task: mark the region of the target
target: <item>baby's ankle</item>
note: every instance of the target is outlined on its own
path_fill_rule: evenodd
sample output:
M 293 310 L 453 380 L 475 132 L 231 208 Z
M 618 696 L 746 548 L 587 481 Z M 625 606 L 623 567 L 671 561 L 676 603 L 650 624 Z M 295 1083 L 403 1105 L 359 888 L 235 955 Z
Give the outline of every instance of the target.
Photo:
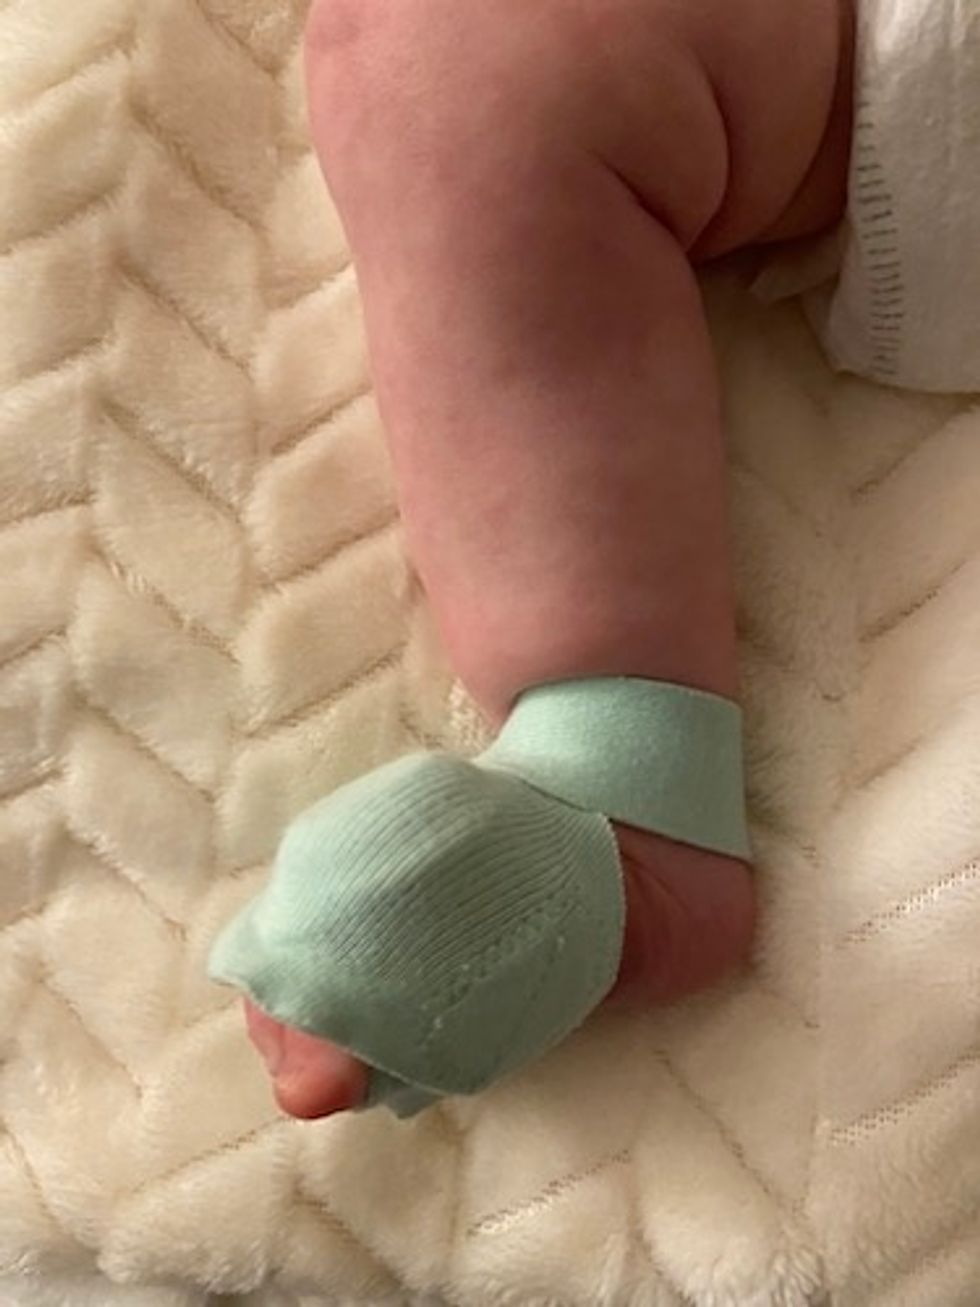
M 585 616 L 570 610 L 558 616 L 543 603 L 540 620 L 519 633 L 494 631 L 484 618 L 470 631 L 443 624 L 444 638 L 455 673 L 491 725 L 499 730 L 521 694 L 537 686 L 556 682 L 621 677 L 667 682 L 737 700 L 739 696 L 737 648 L 733 607 L 723 601 L 701 608 L 698 622 L 663 630 L 661 640 L 650 641 L 649 618 L 643 617 L 639 626 L 631 616 L 640 602 L 634 598 L 607 607 L 614 610 Z M 645 606 L 654 601 L 646 595 Z
M 622 863 L 627 908 L 621 967 L 610 998 L 646 1002 L 668 1002 L 716 983 L 749 958 L 756 925 L 758 897 L 750 865 L 740 859 L 702 849 L 615 821 L 613 825 Z

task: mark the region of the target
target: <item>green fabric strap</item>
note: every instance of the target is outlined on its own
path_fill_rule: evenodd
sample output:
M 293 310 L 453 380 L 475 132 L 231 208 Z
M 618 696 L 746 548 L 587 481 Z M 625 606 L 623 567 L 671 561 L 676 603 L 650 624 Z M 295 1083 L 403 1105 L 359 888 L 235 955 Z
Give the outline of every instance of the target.
M 751 857 L 745 813 L 741 708 L 735 702 L 711 693 L 669 683 L 631 677 L 545 683 L 522 695 L 495 741 L 475 760 L 479 765 L 509 772 L 542 791 L 581 808 L 706 849 L 745 859 Z

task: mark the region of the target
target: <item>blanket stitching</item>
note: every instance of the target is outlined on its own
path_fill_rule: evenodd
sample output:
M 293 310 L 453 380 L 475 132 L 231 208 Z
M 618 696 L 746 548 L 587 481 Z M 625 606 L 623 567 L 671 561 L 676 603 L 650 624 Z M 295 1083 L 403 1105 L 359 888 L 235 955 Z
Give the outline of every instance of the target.
M 194 1169 L 205 1165 L 224 1156 L 240 1153 L 261 1142 L 265 1136 L 274 1131 L 281 1132 L 291 1127 L 278 1113 L 274 1119 L 268 1120 L 223 1143 L 207 1149 L 183 1160 L 165 1171 L 147 1178 L 136 1186 L 120 1196 L 113 1213 L 114 1219 L 118 1219 L 121 1211 L 134 1205 L 152 1190 L 164 1185 Z
M 764 639 L 752 625 L 752 619 L 746 611 L 739 614 L 738 632 L 742 640 L 761 660 L 790 677 L 804 680 L 825 703 L 836 705 L 842 703 L 847 697 L 844 691 L 830 691 L 823 688 L 813 672 L 792 661 L 782 652 L 778 651 L 774 645 Z
M 759 827 L 789 846 L 797 852 L 806 860 L 812 864 L 817 860 L 814 848 L 805 842 L 802 832 L 780 823 L 771 807 L 764 810 L 762 806 L 764 795 L 753 790 L 752 786 L 747 786 L 748 807 L 747 818 L 749 828 Z
M 372 394 L 372 386 L 359 379 L 353 392 L 342 396 L 337 402 L 325 409 L 320 411 L 312 419 L 304 419 L 303 423 L 291 430 L 287 428 L 285 432 L 274 439 L 270 454 L 273 459 L 278 459 L 292 453 L 311 436 L 316 434 L 321 428 L 333 422 L 357 402 Z
M 185 464 L 174 454 L 161 445 L 148 434 L 137 416 L 116 399 L 105 396 L 102 409 L 118 432 L 138 445 L 178 477 L 193 495 L 204 500 L 207 504 L 239 533 L 240 529 L 234 506 L 224 499 L 204 476 Z
M 49 1201 L 29 1153 L 17 1134 L 10 1126 L 9 1122 L 5 1118 L 2 1123 L 4 1132 L 0 1139 L 6 1138 L 13 1147 L 29 1186 L 33 1191 L 43 1216 L 47 1218 L 56 1234 L 66 1238 L 76 1249 L 83 1246 L 78 1238 L 56 1214 Z
M 422 749 L 440 752 L 446 749 L 446 741 L 426 730 L 418 721 L 416 706 L 409 698 L 407 687 L 403 685 L 402 690 L 402 697 L 399 704 L 398 717 L 399 725 L 413 743 Z
M 777 1195 L 766 1178 L 749 1160 L 743 1146 L 731 1129 L 692 1086 L 683 1077 L 664 1050 L 658 1050 L 655 1055 L 657 1060 L 690 1101 L 714 1126 L 730 1154 L 770 1201 L 777 1212 L 781 1212 L 789 1205 L 787 1200 Z
M 293 1191 L 290 1203 L 309 1209 L 334 1233 L 349 1241 L 375 1268 L 381 1278 L 389 1280 L 396 1289 L 401 1287 L 401 1281 L 380 1252 L 354 1231 L 350 1224 L 339 1215 L 327 1199 L 313 1193 L 309 1177 L 299 1168 L 293 1174 Z
M 832 1126 L 827 1135 L 830 1146 L 855 1145 L 863 1142 L 886 1127 L 895 1125 L 921 1105 L 956 1081 L 963 1073 L 980 1066 L 980 1049 L 972 1049 L 958 1057 L 924 1083 L 913 1087 L 905 1094 L 886 1104 L 880 1104 L 844 1124 Z
M 400 640 L 396 645 L 361 668 L 343 683 L 286 713 L 271 719 L 253 719 L 244 725 L 243 734 L 246 740 L 253 743 L 266 742 L 332 710 L 350 692 L 374 681 L 379 681 L 400 670 L 408 641 Z
M 760 483 L 774 500 L 778 502 L 790 516 L 806 527 L 813 538 L 828 544 L 830 540 L 826 527 L 820 525 L 808 516 L 808 514 L 789 499 L 784 491 L 745 460 L 742 456 L 730 457 L 730 466 L 735 470 Z
M 967 556 L 945 571 L 939 580 L 933 583 L 927 592 L 914 600 L 907 602 L 897 611 L 877 619 L 860 633 L 859 638 L 862 643 L 872 645 L 884 639 L 909 618 L 938 598 L 947 587 L 968 565 L 972 560 Z
M 141 574 L 134 571 L 124 562 L 115 555 L 104 527 L 97 520 L 94 527 L 95 543 L 101 558 L 110 574 L 132 595 L 155 605 L 179 632 L 217 652 L 234 666 L 238 666 L 238 658 L 233 648 L 221 635 L 205 625 L 196 617 L 183 613 Z
M 843 949 L 854 944 L 867 942 L 895 926 L 898 922 L 929 906 L 941 903 L 945 890 L 980 881 L 980 860 L 971 860 L 958 870 L 948 873 L 928 886 L 919 889 L 873 914 L 858 926 L 850 930 L 835 943 L 836 948 Z
M 196 190 L 208 199 L 215 207 L 246 228 L 256 237 L 260 236 L 260 231 L 254 219 L 234 201 L 230 200 L 215 181 L 206 177 L 200 166 L 188 152 L 185 146 L 176 139 L 166 126 L 158 121 L 147 104 L 133 100 L 130 104 L 130 113 L 133 123 L 142 130 L 146 137 L 157 146 L 162 155 L 177 167 L 178 171 L 190 181 Z
M 979 1229 L 977 1212 L 980 1207 L 980 1192 L 972 1204 L 968 1204 L 965 1214 L 949 1229 L 941 1234 L 937 1244 L 935 1227 L 926 1251 L 919 1250 L 915 1261 L 897 1272 L 894 1277 L 875 1286 L 882 1293 L 891 1293 L 925 1272 L 941 1265 L 959 1245 L 967 1244 L 972 1236 L 976 1236 Z
M 0 117 L 0 123 L 6 122 L 10 118 L 24 115 L 26 111 L 33 113 L 41 101 L 119 59 L 126 59 L 128 52 L 126 45 L 130 33 L 127 28 L 93 47 L 95 53 L 89 53 L 66 74 L 45 86 L 28 92 L 21 100 L 10 103 Z
M 784 843 L 788 844 L 816 869 L 818 863 L 817 852 L 813 845 L 805 841 L 802 834 L 785 825 L 781 825 L 774 817 L 771 810 L 762 811 L 760 805 L 752 801 L 750 796 L 748 820 L 750 826 L 761 828 Z
M 40 378 L 68 371 L 80 365 L 98 360 L 105 348 L 106 332 L 102 331 L 82 341 L 64 348 L 61 353 L 50 356 L 45 362 L 37 366 L 31 366 L 4 383 L 8 394 L 36 383 Z
M 46 759 L 39 763 L 40 771 L 30 770 L 26 778 L 4 789 L 0 789 L 0 805 L 4 805 L 14 802 L 34 790 L 41 788 L 59 774 L 61 769 L 60 765 L 56 760 Z
M 343 262 L 336 266 L 327 267 L 314 278 L 299 284 L 298 277 L 294 281 L 302 287 L 289 293 L 289 298 L 275 300 L 275 311 L 281 313 L 290 313 L 303 301 L 331 286 L 352 267 L 349 257 L 345 257 Z
M 55 647 L 64 647 L 64 639 L 66 632 L 66 625 L 62 622 L 31 639 L 29 643 L 13 649 L 0 660 L 0 672 L 6 672 L 18 662 L 25 662 L 32 656 L 48 645 Z
M 664 1266 L 659 1252 L 654 1246 L 652 1234 L 648 1234 L 642 1213 L 635 1165 L 627 1167 L 624 1177 L 624 1185 L 628 1210 L 628 1219 L 631 1237 L 637 1241 L 640 1253 L 648 1267 L 672 1296 L 677 1307 L 698 1307 Z M 641 1115 L 636 1127 L 630 1151 L 642 1136 L 656 1108 L 655 1099 Z
M 54 221 L 32 231 L 19 235 L 0 247 L 0 260 L 8 259 L 33 245 L 40 245 L 48 241 L 59 238 L 75 225 L 84 226 L 85 222 L 99 214 L 111 205 L 114 193 L 100 190 L 96 195 L 87 197 L 75 206 L 66 214 Z
M 635 1234 L 650 1269 L 660 1280 L 664 1288 L 673 1295 L 675 1307 L 699 1307 L 698 1303 L 679 1286 L 675 1282 L 665 1269 L 659 1253 L 655 1250 L 647 1231 L 639 1221 Z
M 465 1230 L 465 1238 L 470 1239 L 501 1233 L 540 1211 L 550 1207 L 559 1199 L 566 1196 L 588 1180 L 606 1172 L 615 1166 L 628 1164 L 632 1159 L 631 1148 L 621 1148 L 614 1153 L 608 1154 L 588 1167 L 553 1179 L 545 1184 L 534 1196 L 519 1203 L 502 1208 L 471 1223 Z
M 84 494 L 65 498 L 50 504 L 44 504 L 24 511 L 0 521 L 0 533 L 31 523 L 35 520 L 84 508 L 90 507 L 93 501 L 90 492 Z
M 852 798 L 875 785 L 903 765 L 926 745 L 939 743 L 948 731 L 957 725 L 961 718 L 965 700 L 961 699 L 956 706 L 956 711 L 944 718 L 941 723 L 933 723 L 924 731 L 917 735 L 902 748 L 900 752 L 883 761 L 879 761 L 871 770 L 858 777 L 854 777 L 852 784 L 847 792 L 847 796 Z
M 278 70 L 274 64 L 267 64 L 261 60 L 249 43 L 216 14 L 212 13 L 202 0 L 191 0 L 192 6 L 201 17 L 218 41 L 236 52 L 265 77 L 274 81 Z
M 16 931 L 26 923 L 32 921 L 39 925 L 43 923 L 49 908 L 56 906 L 63 894 L 52 894 L 42 900 L 36 900 L 27 907 L 21 909 L 12 916 L 4 920 L 0 920 L 0 941 L 10 932 Z M 10 1022 L 11 1028 L 16 1026 L 17 1022 Z
M 69 837 L 82 849 L 94 857 L 114 876 L 123 881 L 141 897 L 145 906 L 157 916 L 182 940 L 186 938 L 187 930 L 185 923 L 169 915 L 163 907 L 157 903 L 143 885 L 127 871 L 123 863 L 116 860 L 115 852 L 106 848 L 99 841 L 103 839 L 101 831 L 91 835 L 77 827 L 70 813 L 66 813 L 66 831 Z
M 63 1008 L 68 1011 L 89 1040 L 95 1045 L 104 1060 L 124 1073 L 139 1098 L 143 1097 L 144 1087 L 130 1067 L 111 1051 L 105 1042 L 93 1029 L 78 1007 L 55 983 L 49 970 L 45 969 L 36 982 L 37 987 L 51 996 Z
M 120 255 L 117 261 L 117 270 L 125 281 L 148 299 L 170 319 L 175 321 L 193 335 L 199 344 L 244 375 L 248 375 L 247 366 L 219 337 L 208 332 L 204 326 L 196 321 L 190 312 L 182 307 L 177 300 L 151 279 L 151 275 L 145 267 L 137 267 L 128 256 Z
M 288 586 L 295 582 L 306 580 L 322 571 L 339 557 L 359 545 L 377 541 L 390 532 L 396 534 L 401 522 L 400 512 L 385 509 L 382 515 L 357 531 L 345 535 L 333 543 L 327 553 L 312 561 L 300 565 L 285 573 L 273 573 L 267 568 L 262 568 L 262 574 L 270 585 L 278 588 Z
M 783 1007 L 793 1016 L 799 1026 L 811 1032 L 818 1032 L 822 1028 L 820 1022 L 807 1016 L 803 1009 L 799 1007 L 795 1001 L 787 996 L 771 988 L 759 979 L 758 973 L 753 973 L 750 992 L 770 1000 L 778 1006 Z
M 944 424 L 938 432 L 934 430 L 914 441 L 911 447 L 903 451 L 896 460 L 883 470 L 876 472 L 849 490 L 852 501 L 867 500 L 873 496 L 927 445 L 945 430 L 948 424 Z
M 214 792 L 194 781 L 156 749 L 149 738 L 144 738 L 134 727 L 124 722 L 106 705 L 94 698 L 91 688 L 82 681 L 76 690 L 80 702 L 86 713 L 102 723 L 129 745 L 135 748 L 143 757 L 152 762 L 181 786 L 190 790 L 197 798 L 210 807 L 214 799 Z

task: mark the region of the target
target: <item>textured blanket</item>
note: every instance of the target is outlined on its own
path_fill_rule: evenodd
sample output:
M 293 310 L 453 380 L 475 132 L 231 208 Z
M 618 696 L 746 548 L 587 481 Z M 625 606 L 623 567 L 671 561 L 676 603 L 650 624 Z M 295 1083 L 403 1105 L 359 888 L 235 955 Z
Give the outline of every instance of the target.
M 257 889 L 285 823 L 309 801 L 364 770 L 421 744 L 475 751 L 486 732 L 449 673 L 404 555 L 382 435 L 368 386 L 355 280 L 307 139 L 297 53 L 301 0 L 10 0 L 0 8 L 0 1144 L 0 1264 L 2 1301 L 184 1307 L 218 1291 L 256 1303 L 605 1304 L 609 1307 L 972 1307 L 980 1298 L 980 422 L 966 398 L 907 395 L 829 373 L 795 302 L 766 307 L 747 296 L 740 265 L 715 272 L 705 285 L 726 389 L 753 840 L 764 909 L 752 971 L 703 997 L 644 1015 L 600 1015 L 540 1064 L 478 1099 L 451 1101 L 407 1123 L 381 1112 L 306 1126 L 278 1117 L 231 995 L 206 983 L 203 960 L 218 928 Z

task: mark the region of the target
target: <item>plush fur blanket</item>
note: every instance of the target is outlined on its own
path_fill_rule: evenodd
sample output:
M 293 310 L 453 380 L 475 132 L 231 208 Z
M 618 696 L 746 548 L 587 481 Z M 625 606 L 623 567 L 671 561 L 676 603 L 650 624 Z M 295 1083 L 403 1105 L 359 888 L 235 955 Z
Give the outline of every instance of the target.
M 475 750 L 483 728 L 449 674 L 403 551 L 384 444 L 368 385 L 354 277 L 307 139 L 297 52 L 302 0 L 9 0 L 0 9 L 0 926 L 0 1256 L 4 1301 L 174 1307 L 254 1291 L 253 1303 L 539 1303 L 618 1307 L 950 1307 L 976 1304 L 980 1290 L 980 420 L 967 398 L 906 395 L 829 373 L 795 302 L 765 308 L 746 294 L 740 266 L 716 272 L 705 286 L 727 391 L 752 824 L 764 910 L 752 972 L 705 996 L 646 1016 L 599 1016 L 542 1063 L 477 1100 L 450 1102 L 405 1124 L 384 1113 L 303 1126 L 278 1117 L 230 994 L 207 984 L 203 961 L 216 930 L 259 885 L 284 824 L 306 803 L 359 772 L 420 744 Z

